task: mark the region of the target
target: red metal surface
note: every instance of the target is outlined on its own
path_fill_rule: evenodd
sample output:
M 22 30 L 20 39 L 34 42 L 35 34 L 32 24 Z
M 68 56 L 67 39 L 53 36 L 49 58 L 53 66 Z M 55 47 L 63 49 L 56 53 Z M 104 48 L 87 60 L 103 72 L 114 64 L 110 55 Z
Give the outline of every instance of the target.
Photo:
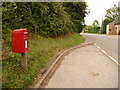
M 13 30 L 12 33 L 12 52 L 19 53 L 24 53 L 28 52 L 28 30 L 26 29 L 15 29 L 17 30 Z

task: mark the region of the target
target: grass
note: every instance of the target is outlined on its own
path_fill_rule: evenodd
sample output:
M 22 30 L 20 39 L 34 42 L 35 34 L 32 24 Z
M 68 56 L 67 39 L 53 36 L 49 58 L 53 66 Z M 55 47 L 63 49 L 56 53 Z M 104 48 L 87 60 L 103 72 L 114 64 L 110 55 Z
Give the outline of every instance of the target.
M 56 38 L 44 38 L 40 36 L 35 35 L 37 36 L 31 34 L 30 36 L 29 34 L 29 46 L 30 52 L 28 54 L 28 72 L 25 72 L 25 71 L 21 69 L 20 64 L 20 53 L 13 53 L 11 52 L 11 48 L 10 43 L 7 44 L 3 44 L 3 53 L 2 74 L 2 87 L 5 88 L 25 88 L 32 84 L 35 79 L 40 72 L 41 74 L 41 70 L 47 67 L 47 62 L 49 62 L 51 60 L 52 56 L 58 52 L 63 49 L 77 45 L 83 42 L 84 40 L 84 39 L 81 35 L 75 34 L 71 34 L 64 36 L 63 36 Z M 9 41 L 10 42 L 10 38 Z

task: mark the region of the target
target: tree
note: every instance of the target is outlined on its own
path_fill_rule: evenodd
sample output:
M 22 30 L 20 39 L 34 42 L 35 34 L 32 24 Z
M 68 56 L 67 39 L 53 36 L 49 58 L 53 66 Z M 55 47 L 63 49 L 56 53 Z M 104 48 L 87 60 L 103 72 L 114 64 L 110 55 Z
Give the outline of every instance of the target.
M 92 24 L 92 30 L 94 33 L 98 33 L 98 32 L 100 28 L 99 23 L 97 20 L 94 20 Z
M 99 22 L 96 20 L 94 20 L 92 24 L 93 25 L 99 26 Z
M 2 30 L 4 34 L 3 33 L 3 38 L 6 38 L 5 34 L 8 33 L 9 35 L 8 31 L 15 30 L 13 29 L 25 28 L 29 29 L 29 32 L 41 35 L 47 37 L 56 37 L 62 35 L 68 34 L 73 32 L 77 32 L 77 33 L 81 32 L 81 31 L 84 26 L 84 17 L 85 17 L 87 12 L 86 11 L 86 7 L 87 7 L 85 2 L 48 2 L 39 2 L 41 3 L 35 2 L 4 2 L 2 6 L 3 6 L 2 23 L 3 21 L 3 30 Z
M 84 28 L 85 32 L 90 33 L 98 33 L 100 29 L 99 22 L 96 20 L 94 20 L 91 26 L 88 26 Z
M 99 26 L 93 25 L 91 26 L 87 26 L 84 30 L 85 32 L 90 33 L 98 33 L 98 32 L 100 28 Z
M 119 6 L 118 8 L 115 4 L 112 8 L 110 8 L 106 11 L 106 15 L 104 21 L 103 19 L 103 24 L 102 25 L 103 29 L 102 33 L 104 33 L 105 35 L 106 31 L 106 25 L 115 20 L 119 15 L 119 10 L 120 12 Z
M 108 9 L 105 17 L 110 19 L 111 21 L 115 20 L 116 16 L 117 18 L 119 14 L 118 12 L 118 8 L 115 4 L 114 7 Z
M 103 31 L 101 32 L 105 34 L 106 32 L 106 28 L 107 24 L 108 24 L 113 21 L 109 18 L 105 18 L 103 21 L 102 28 L 103 26 Z
M 87 8 L 87 4 L 84 2 L 73 2 L 75 3 L 71 2 L 69 2 L 65 3 L 67 2 L 63 3 L 63 5 L 65 8 L 65 10 L 70 16 L 74 26 L 74 31 L 78 33 L 80 33 L 85 26 L 84 21 L 85 23 L 84 18 L 84 17 L 90 12 L 86 10 L 89 10 Z
M 105 18 L 102 23 L 102 29 L 103 27 L 102 33 L 104 33 L 105 35 L 106 31 L 106 25 L 115 20 L 119 15 L 119 10 L 120 12 L 119 6 L 118 8 L 115 4 L 112 8 L 107 9 L 106 13 Z

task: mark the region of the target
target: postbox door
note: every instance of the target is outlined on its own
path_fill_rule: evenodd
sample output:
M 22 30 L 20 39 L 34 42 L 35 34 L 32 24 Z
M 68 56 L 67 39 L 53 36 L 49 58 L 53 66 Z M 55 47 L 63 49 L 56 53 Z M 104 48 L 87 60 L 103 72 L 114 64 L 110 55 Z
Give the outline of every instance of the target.
M 24 32 L 24 44 L 25 52 L 28 52 L 28 32 Z
M 28 52 L 28 39 L 25 39 L 24 42 L 24 52 Z

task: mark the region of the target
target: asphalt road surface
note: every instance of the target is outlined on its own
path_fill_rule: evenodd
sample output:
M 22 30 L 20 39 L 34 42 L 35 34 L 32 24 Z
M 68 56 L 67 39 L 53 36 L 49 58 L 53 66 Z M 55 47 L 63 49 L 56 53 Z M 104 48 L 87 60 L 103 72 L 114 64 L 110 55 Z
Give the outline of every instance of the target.
M 118 54 L 119 56 L 118 52 L 119 51 L 120 51 L 119 49 L 118 51 L 118 41 L 119 40 L 117 35 L 105 35 L 93 34 L 81 33 L 81 36 L 82 34 L 85 38 L 87 40 L 96 44 L 109 54 L 111 56 L 118 61 Z

